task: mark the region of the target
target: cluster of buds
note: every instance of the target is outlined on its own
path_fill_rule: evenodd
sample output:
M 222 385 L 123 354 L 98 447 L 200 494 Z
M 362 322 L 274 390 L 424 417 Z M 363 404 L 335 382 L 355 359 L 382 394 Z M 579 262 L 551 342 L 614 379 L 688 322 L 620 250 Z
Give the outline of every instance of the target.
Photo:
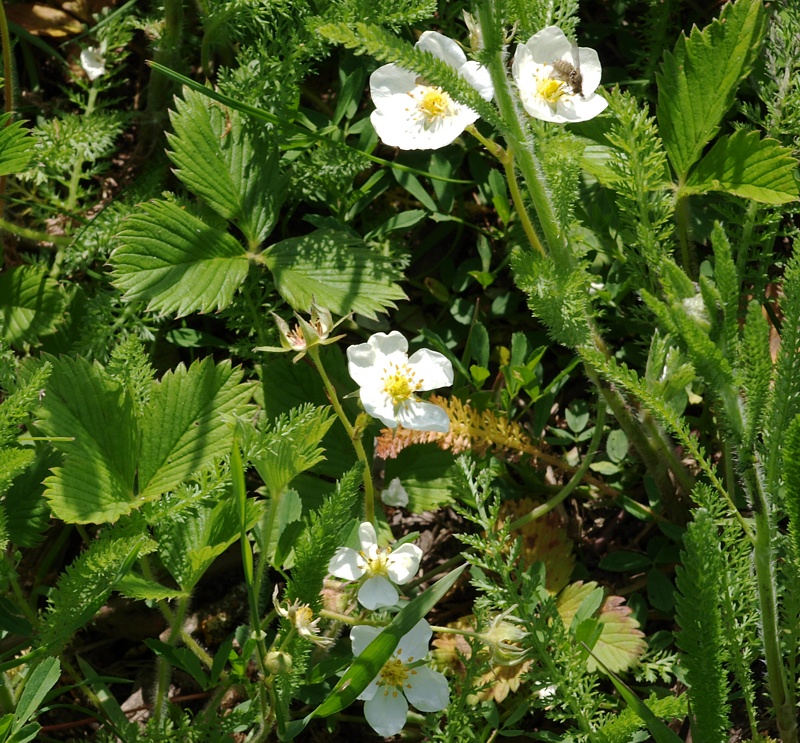
M 283 352 L 292 352 L 296 354 L 293 359 L 294 363 L 303 358 L 309 349 L 317 346 L 333 344 L 345 335 L 329 336 L 335 327 L 346 318 L 340 319 L 337 323 L 333 322 L 331 312 L 312 301 L 308 320 L 296 313 L 297 324 L 292 329 L 283 318 L 272 312 L 279 332 L 281 347 L 257 347 L 256 351 Z

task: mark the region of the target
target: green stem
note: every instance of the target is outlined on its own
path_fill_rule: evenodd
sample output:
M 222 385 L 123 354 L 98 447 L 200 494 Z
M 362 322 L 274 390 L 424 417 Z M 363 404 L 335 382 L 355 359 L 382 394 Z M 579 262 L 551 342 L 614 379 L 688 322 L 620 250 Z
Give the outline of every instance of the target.
M 756 461 L 751 461 L 744 474 L 744 481 L 754 505 L 755 540 L 754 545 L 754 561 L 761 619 L 762 636 L 769 692 L 775 711 L 780 738 L 785 743 L 798 743 L 797 714 L 793 680 L 787 679 L 781 650 L 776 587 L 775 565 L 772 543 L 773 528 L 769 501 L 758 473 Z
M 73 165 L 66 202 L 66 210 L 70 212 L 74 210 L 77 203 L 78 190 L 83 172 L 83 167 L 86 161 L 81 155 Z M 83 113 L 84 118 L 89 119 L 92 115 L 94 111 L 99 88 L 92 82 L 90 88 L 86 107 Z
M 157 730 L 162 730 L 166 713 L 171 672 L 171 666 L 164 657 L 160 656 L 158 662 L 157 687 L 153 713 Z M 168 645 L 176 645 L 181 636 L 181 632 L 189 603 L 189 596 L 179 600 L 178 607 L 172 618 L 169 637 L 167 641 Z
M 21 588 L 17 580 L 16 572 L 13 565 L 9 565 L 6 576 L 10 583 L 14 594 L 17 600 L 16 606 L 19 608 L 34 627 L 38 626 L 38 617 L 36 613 L 30 605 Z M 4 555 L 4 561 L 10 562 L 8 555 Z
M 606 412 L 606 406 L 604 400 L 598 400 L 597 409 L 597 415 L 594 434 L 587 451 L 581 464 L 570 480 L 558 493 L 543 504 L 539 505 L 530 512 L 512 522 L 509 527 L 510 532 L 519 529 L 530 522 L 542 517 L 551 511 L 567 498 L 581 482 L 593 460 L 595 454 L 600 445 L 605 424 Z
M 483 31 L 486 48 L 493 51 L 493 58 L 488 66 L 494 87 L 496 103 L 506 128 L 504 134 L 508 148 L 523 177 L 544 234 L 547 249 L 560 266 L 572 267 L 574 262 L 546 186 L 542 171 L 526 132 L 526 125 L 521 116 L 506 70 L 502 39 L 498 38 L 500 26 L 495 23 L 496 12 L 496 0 L 489 0 L 478 5 L 477 10 L 479 22 Z
M 487 150 L 503 165 L 510 193 L 523 229 L 531 244 L 540 255 L 545 256 L 546 254 L 528 213 L 517 181 L 513 155 L 495 142 L 483 136 L 474 125 L 469 125 L 466 130 L 482 143 Z
M 375 525 L 374 486 L 371 471 L 371 464 L 368 460 L 362 441 L 362 431 L 352 425 L 346 415 L 333 385 L 322 363 L 318 347 L 308 347 L 307 353 L 321 377 L 329 400 L 333 408 L 346 431 L 355 449 L 358 460 L 364 464 L 363 480 L 365 493 L 364 510 L 365 520 Z
M 675 208 L 675 216 L 677 228 L 677 234 L 681 250 L 681 263 L 687 275 L 694 280 L 697 278 L 696 256 L 692 247 L 691 240 L 689 197 L 681 192 L 679 187 Z

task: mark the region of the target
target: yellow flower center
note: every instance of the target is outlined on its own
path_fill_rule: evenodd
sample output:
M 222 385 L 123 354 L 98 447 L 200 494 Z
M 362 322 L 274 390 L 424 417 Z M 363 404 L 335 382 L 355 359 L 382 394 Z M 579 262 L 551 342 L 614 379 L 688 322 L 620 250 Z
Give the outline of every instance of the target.
M 421 388 L 422 380 L 416 380 L 413 371 L 405 364 L 401 366 L 395 366 L 391 373 L 386 373 L 383 380 L 384 386 L 384 390 L 392 399 L 397 406 L 412 397 L 414 392 Z
M 296 611 L 296 621 L 295 623 L 297 627 L 310 625 L 313 620 L 313 613 L 308 605 L 300 605 Z
M 563 82 L 552 78 L 538 78 L 536 85 L 538 94 L 550 105 L 555 105 L 564 93 L 566 87 Z
M 361 553 L 366 562 L 366 572 L 369 577 L 377 576 L 386 577 L 388 574 L 388 556 L 392 549 L 388 548 L 384 551 L 378 550 L 375 558 L 371 559 L 366 556 L 363 552 Z
M 422 97 L 418 104 L 418 109 L 425 119 L 427 124 L 431 124 L 437 120 L 445 117 L 451 112 L 452 100 L 448 94 L 438 87 L 429 87 Z
M 385 664 L 380 672 L 380 678 L 378 681 L 378 685 L 397 687 L 402 687 L 410 672 L 406 665 L 399 659 L 392 659 Z

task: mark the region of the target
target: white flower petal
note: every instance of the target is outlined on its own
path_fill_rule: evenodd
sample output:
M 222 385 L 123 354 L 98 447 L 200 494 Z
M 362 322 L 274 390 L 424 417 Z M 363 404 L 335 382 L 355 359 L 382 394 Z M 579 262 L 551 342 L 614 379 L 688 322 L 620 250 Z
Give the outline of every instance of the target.
M 417 573 L 423 553 L 421 549 L 415 545 L 411 544 L 403 544 L 389 555 L 387 568 L 390 579 L 397 585 L 402 585 L 410 581 Z
M 458 71 L 467 61 L 466 55 L 459 45 L 453 40 L 435 31 L 426 31 L 420 37 L 415 46 L 423 51 L 427 51 L 448 64 Z
M 541 64 L 548 64 L 556 60 L 564 59 L 571 54 L 572 44 L 560 28 L 556 26 L 549 26 L 530 37 L 525 45 L 530 50 L 533 60 Z
M 408 704 L 403 694 L 397 689 L 385 686 L 380 688 L 375 696 L 364 704 L 364 715 L 370 726 L 380 735 L 386 737 L 396 735 L 405 725 L 408 709 Z
M 353 380 L 361 387 L 375 383 L 375 376 L 376 352 L 374 347 L 368 343 L 363 343 L 347 347 L 348 368 L 348 372 Z
M 409 664 L 423 659 L 427 656 L 432 633 L 430 626 L 426 620 L 422 619 L 407 633 L 401 638 L 395 651 L 395 656 L 401 659 L 404 663 Z
M 405 95 L 416 86 L 416 74 L 394 64 L 387 64 L 374 71 L 370 77 L 370 90 L 372 98 L 376 105 L 383 104 L 386 100 L 398 95 Z
M 398 602 L 399 595 L 392 583 L 380 576 L 373 576 L 363 583 L 358 592 L 358 600 L 366 609 L 373 610 L 394 605 Z
M 407 680 L 404 688 L 404 692 L 409 702 L 421 712 L 435 712 L 445 709 L 449 703 L 449 685 L 444 675 L 425 667 L 419 667 L 412 670 L 411 675 Z
M 371 416 L 379 419 L 386 427 L 395 428 L 397 425 L 397 420 L 395 416 L 395 407 L 391 397 L 382 389 L 378 389 L 362 386 L 359 395 L 363 406 L 366 412 Z
M 387 334 L 381 332 L 373 334 L 368 340 L 369 345 L 373 347 L 377 354 L 388 357 L 393 361 L 405 361 L 408 349 L 408 342 L 404 335 L 398 331 L 393 331 Z
M 425 391 L 452 385 L 453 381 L 453 368 L 451 362 L 441 353 L 427 349 L 422 349 L 415 352 L 408 360 L 408 365 L 414 372 L 416 377 L 422 381 L 422 386 L 418 389 Z
M 597 52 L 593 49 L 580 47 L 578 51 L 579 53 L 580 72 L 582 77 L 582 91 L 584 96 L 588 98 L 596 90 L 600 83 L 601 79 L 602 69 Z
M 360 655 L 372 641 L 381 633 L 381 628 L 367 625 L 359 625 L 352 628 L 350 635 L 353 653 L 356 656 Z
M 346 580 L 356 580 L 364 574 L 364 570 L 362 561 L 356 551 L 347 547 L 339 547 L 331 559 L 328 566 L 328 571 L 336 577 L 342 578 Z
M 403 427 L 411 430 L 432 431 L 447 433 L 450 429 L 450 420 L 445 410 L 437 405 L 421 401 L 409 401 L 403 403 L 398 411 L 397 420 Z
M 377 547 L 377 535 L 374 526 L 369 521 L 360 523 L 358 531 L 360 544 L 362 549 L 365 553 L 369 553 L 371 547 Z
M 460 74 L 474 87 L 484 100 L 491 100 L 494 96 L 494 89 L 490 74 L 487 68 L 474 61 L 468 61 L 459 70 Z
M 409 502 L 409 497 L 407 492 L 403 486 L 399 477 L 395 477 L 381 493 L 381 499 L 384 504 L 395 507 L 406 507 Z
M 104 74 L 106 71 L 104 58 L 98 49 L 94 47 L 87 47 L 82 50 L 80 54 L 80 64 L 90 81 L 93 81 Z

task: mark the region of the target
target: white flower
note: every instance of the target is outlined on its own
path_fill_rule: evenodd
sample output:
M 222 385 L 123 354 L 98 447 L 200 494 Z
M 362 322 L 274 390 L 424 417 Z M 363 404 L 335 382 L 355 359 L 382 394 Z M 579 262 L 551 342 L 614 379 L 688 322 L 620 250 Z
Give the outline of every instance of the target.
M 395 477 L 381 493 L 381 499 L 384 504 L 395 507 L 406 507 L 409 501 L 409 497 L 407 492 L 403 486 L 399 477 Z
M 418 351 L 409 358 L 407 354 L 408 342 L 401 333 L 394 331 L 388 334 L 380 333 L 372 335 L 367 342 L 349 347 L 347 351 L 349 374 L 360 387 L 360 398 L 367 413 L 379 419 L 388 427 L 394 428 L 399 424 L 408 429 L 448 433 L 451 423 L 445 410 L 436 405 L 418 400 L 414 393 L 451 385 L 453 381 L 453 370 L 450 361 L 440 353 L 424 349 Z
M 321 647 L 332 645 L 336 641 L 331 638 L 319 636 L 319 630 L 318 625 L 320 618 L 315 618 L 309 605 L 301 603 L 297 600 L 285 608 L 277 601 L 278 589 L 276 585 L 273 595 L 273 602 L 278 615 L 290 621 L 299 635 L 309 641 Z
M 378 675 L 357 698 L 365 701 L 364 710 L 366 720 L 379 735 L 390 736 L 397 734 L 405 725 L 409 702 L 421 712 L 435 712 L 446 708 L 449 702 L 449 687 L 446 679 L 443 675 L 420 664 L 427 655 L 432 632 L 426 620 L 422 619 L 401 639 L 391 659 L 386 662 Z M 382 630 L 376 627 L 362 625 L 352 628 L 351 637 L 354 655 L 360 655 Z
M 557 26 L 550 26 L 535 34 L 524 44 L 517 47 L 512 66 L 512 73 L 525 109 L 532 117 L 556 123 L 578 122 L 590 119 L 602 112 L 608 104 L 606 100 L 595 93 L 601 78 L 601 67 L 596 50 L 574 46 Z
M 106 70 L 105 65 L 105 59 L 101 50 L 95 47 L 87 47 L 81 50 L 80 59 L 80 64 L 90 81 L 92 81 L 105 74 Z
M 385 144 L 403 149 L 437 149 L 452 143 L 467 126 L 477 120 L 478 114 L 472 109 L 456 101 L 440 87 L 429 84 L 415 73 L 392 63 L 378 68 L 370 77 L 371 96 L 376 107 L 370 118 L 378 135 Z M 429 52 L 451 66 L 474 87 L 484 100 L 491 100 L 494 91 L 488 71 L 476 62 L 467 60 L 465 54 L 456 42 L 436 32 L 426 30 L 417 42 L 416 47 Z
M 378 547 L 376 532 L 371 523 L 365 522 L 359 526 L 360 553 L 348 547 L 340 547 L 329 562 L 328 570 L 334 576 L 348 580 L 358 580 L 366 576 L 358 592 L 358 600 L 366 608 L 370 610 L 393 605 L 397 603 L 399 595 L 393 584 L 402 585 L 409 582 L 416 573 L 423 553 L 415 544 L 404 544 L 393 551 L 390 547 L 383 551 Z

